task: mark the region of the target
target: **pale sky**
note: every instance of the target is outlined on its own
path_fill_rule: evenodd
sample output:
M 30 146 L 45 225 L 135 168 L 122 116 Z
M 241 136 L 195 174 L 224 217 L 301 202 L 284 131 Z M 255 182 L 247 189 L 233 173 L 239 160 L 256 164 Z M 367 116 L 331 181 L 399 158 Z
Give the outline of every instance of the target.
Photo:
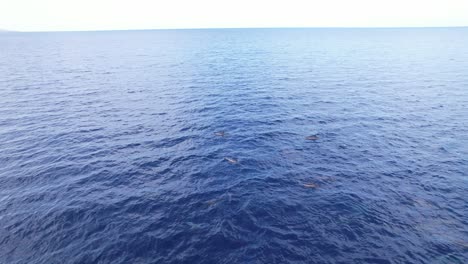
M 278 0 L 126 0 L 0 0 L 0 29 L 26 31 L 106 30 L 135 29 L 199 28 L 288 27 L 413 27 L 452 26 L 468 26 L 468 0 Z

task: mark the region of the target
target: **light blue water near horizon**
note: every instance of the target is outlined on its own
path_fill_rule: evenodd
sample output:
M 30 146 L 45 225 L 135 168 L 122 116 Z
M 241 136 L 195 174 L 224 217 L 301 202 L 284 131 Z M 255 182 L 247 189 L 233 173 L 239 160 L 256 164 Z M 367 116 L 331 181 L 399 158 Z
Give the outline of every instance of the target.
M 428 28 L 424 29 L 252 29 L 174 30 L 39 33 L 2 33 L 0 37 L 0 263 L 468 263 L 468 28 Z M 311 141 L 304 138 L 316 134 L 319 140 Z M 232 165 L 225 157 L 237 159 Z

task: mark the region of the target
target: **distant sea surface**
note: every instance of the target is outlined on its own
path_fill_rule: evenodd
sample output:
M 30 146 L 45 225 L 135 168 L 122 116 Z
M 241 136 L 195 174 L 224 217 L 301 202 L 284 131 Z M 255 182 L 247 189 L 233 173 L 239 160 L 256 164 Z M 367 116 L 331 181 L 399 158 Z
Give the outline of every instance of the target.
M 428 28 L 424 29 L 250 29 L 129 31 L 54 33 L 0 33 L 0 263 L 10 264 L 107 263 L 214 263 L 468 263 L 468 28 Z

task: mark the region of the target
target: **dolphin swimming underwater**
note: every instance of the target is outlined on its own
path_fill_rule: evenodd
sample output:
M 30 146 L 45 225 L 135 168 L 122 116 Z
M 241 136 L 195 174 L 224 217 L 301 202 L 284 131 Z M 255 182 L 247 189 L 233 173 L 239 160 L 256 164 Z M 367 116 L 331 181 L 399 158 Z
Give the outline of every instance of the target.
M 315 188 L 313 189 L 318 188 L 318 185 L 314 183 L 307 183 L 302 185 L 307 188 Z
M 239 161 L 233 158 L 225 157 L 224 159 L 230 163 L 233 164 L 235 164 Z
M 225 132 L 224 131 L 221 131 L 213 133 L 217 136 L 222 137 L 226 136 L 225 135 Z
M 304 139 L 309 140 L 317 140 L 320 138 L 316 135 L 310 135 L 312 136 L 308 136 Z

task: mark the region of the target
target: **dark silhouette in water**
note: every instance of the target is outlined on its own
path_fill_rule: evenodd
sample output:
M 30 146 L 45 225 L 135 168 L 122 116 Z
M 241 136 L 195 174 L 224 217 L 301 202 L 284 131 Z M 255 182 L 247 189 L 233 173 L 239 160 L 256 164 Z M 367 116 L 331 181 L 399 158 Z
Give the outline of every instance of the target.
M 212 199 L 207 201 L 204 203 L 210 206 L 212 206 L 216 204 L 217 202 L 218 204 L 219 199 Z
M 310 140 L 314 141 L 319 139 L 320 138 L 316 135 L 310 135 L 312 136 L 308 136 L 304 139 L 309 140 Z
M 337 180 L 333 177 L 329 176 L 319 176 L 315 178 L 318 181 L 324 183 L 329 183 L 334 182 Z

